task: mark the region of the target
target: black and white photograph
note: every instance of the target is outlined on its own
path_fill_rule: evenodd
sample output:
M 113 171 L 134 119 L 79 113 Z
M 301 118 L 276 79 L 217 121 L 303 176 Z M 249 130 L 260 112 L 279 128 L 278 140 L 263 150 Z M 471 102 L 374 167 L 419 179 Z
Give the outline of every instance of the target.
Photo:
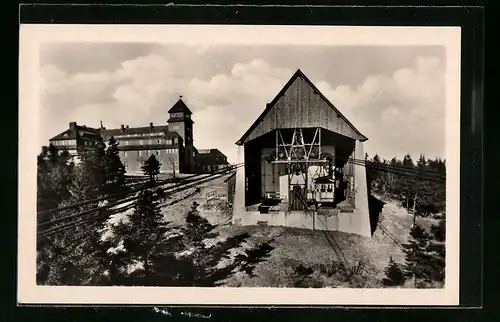
M 251 26 L 185 26 L 25 25 L 20 28 L 20 105 L 19 250 L 19 301 L 46 303 L 106 303 L 225 304 L 380 304 L 431 305 L 454 304 L 458 301 L 459 161 L 460 28 L 447 28 Z

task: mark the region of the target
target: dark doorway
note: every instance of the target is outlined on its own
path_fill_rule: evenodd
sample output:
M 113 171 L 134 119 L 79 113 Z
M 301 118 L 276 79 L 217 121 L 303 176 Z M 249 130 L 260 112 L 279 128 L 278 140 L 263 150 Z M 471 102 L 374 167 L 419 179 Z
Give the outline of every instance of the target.
M 379 222 L 380 214 L 385 204 L 384 202 L 378 199 L 371 195 L 369 195 L 368 198 L 368 203 L 370 222 L 371 231 L 372 237 L 376 230 Z
M 261 199 L 261 177 L 260 148 L 254 142 L 250 142 L 244 145 L 245 153 L 245 206 L 254 205 L 260 203 Z
M 305 199 L 306 201 L 305 194 L 305 190 L 303 186 L 299 185 L 295 185 L 291 186 L 290 206 L 291 210 L 304 210 L 305 208 Z

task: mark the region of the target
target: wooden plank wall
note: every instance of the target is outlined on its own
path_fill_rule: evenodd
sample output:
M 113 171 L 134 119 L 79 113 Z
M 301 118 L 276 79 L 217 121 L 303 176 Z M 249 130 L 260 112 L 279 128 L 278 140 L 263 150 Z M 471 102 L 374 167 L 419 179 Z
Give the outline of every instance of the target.
M 305 81 L 302 78 L 298 77 L 268 113 L 257 127 L 250 134 L 245 142 L 249 141 L 278 128 L 290 128 L 321 127 L 354 139 L 359 139 L 359 135 L 341 118 L 337 116 L 337 114 L 319 94 L 314 92 L 313 88 Z

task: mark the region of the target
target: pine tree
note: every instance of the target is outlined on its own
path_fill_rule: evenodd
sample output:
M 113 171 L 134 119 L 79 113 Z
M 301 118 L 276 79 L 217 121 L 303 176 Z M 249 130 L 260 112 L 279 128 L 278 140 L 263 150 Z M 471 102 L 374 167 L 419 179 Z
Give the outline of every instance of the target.
M 156 158 L 154 154 L 153 154 L 142 164 L 141 169 L 145 175 L 147 175 L 149 178 L 150 183 L 155 183 L 157 179 L 157 177 L 160 173 L 160 169 L 161 165 L 159 161 Z
M 71 162 L 71 158 L 67 150 L 59 154 L 55 147 L 51 145 L 46 151 L 45 148 L 37 158 L 37 205 L 38 211 L 40 211 L 57 208 L 59 204 L 69 198 L 68 187 L 72 178 L 72 172 L 74 164 Z
M 405 280 L 406 280 L 403 272 L 399 265 L 393 259 L 391 255 L 390 258 L 389 263 L 385 270 L 385 273 L 386 277 L 383 281 L 383 284 L 389 286 L 399 286 L 404 284 Z
M 144 174 L 149 176 L 150 180 L 145 187 L 140 193 L 138 204 L 134 212 L 130 217 L 130 222 L 128 231 L 124 231 L 124 246 L 132 255 L 143 263 L 144 272 L 143 281 L 147 283 L 150 276 L 150 257 L 156 245 L 158 240 L 165 231 L 163 216 L 160 211 L 160 206 L 159 202 L 162 197 L 161 190 L 157 185 L 155 178 L 159 173 L 160 164 L 154 155 L 151 155 L 149 159 L 145 161 L 142 167 Z
M 69 229 L 63 230 L 50 237 L 52 243 L 49 253 L 59 249 L 58 254 L 50 264 L 49 283 L 80 285 L 86 283 L 85 279 L 89 272 L 95 268 L 97 260 L 89 250 L 100 237 L 98 230 L 101 228 L 105 219 L 99 209 L 83 215 L 77 219 L 88 219 Z M 104 184 L 104 151 L 101 146 L 92 151 L 82 152 L 80 156 L 81 162 L 73 166 L 72 180 L 67 186 L 69 197 L 59 205 L 63 206 L 72 205 L 102 196 Z M 57 213 L 57 217 L 64 217 L 98 207 L 98 202 L 91 202 Z
M 209 266 L 207 268 L 209 259 L 207 247 L 203 241 L 207 239 L 215 238 L 219 235 L 213 231 L 216 226 L 209 223 L 208 220 L 200 216 L 197 208 L 198 204 L 193 202 L 193 207 L 186 217 L 186 223 L 182 230 L 184 247 L 189 251 L 190 269 L 185 272 L 184 279 L 196 285 L 208 274 Z
M 94 193 L 96 197 L 100 197 L 105 195 L 106 172 L 105 155 L 105 150 L 103 146 L 99 145 L 87 154 L 84 162 L 89 172 L 91 180 L 91 184 L 94 189 Z
M 105 171 L 106 175 L 105 190 L 107 194 L 112 194 L 120 192 L 124 188 L 125 178 L 125 167 L 120 158 L 119 154 L 118 143 L 113 136 L 109 140 L 107 148 L 105 154 Z
M 439 242 L 444 242 L 446 237 L 446 221 L 444 220 L 440 220 L 438 224 L 431 227 L 431 231 L 435 240 Z
M 418 285 L 444 281 L 444 272 L 445 262 L 444 243 L 437 243 L 433 242 L 430 235 L 423 229 L 416 224 L 412 229 L 410 233 L 409 243 L 405 245 L 403 250 L 405 254 L 406 258 L 405 272 L 407 276 L 414 276 Z
M 147 279 L 149 272 L 149 262 L 148 258 L 153 248 L 154 247 L 163 223 L 163 217 L 160 211 L 158 198 L 152 189 L 148 188 L 141 192 L 140 198 L 136 209 L 130 219 L 130 225 L 133 230 L 131 233 L 130 238 L 126 239 L 124 244 L 127 250 L 136 257 L 143 262 L 145 277 Z

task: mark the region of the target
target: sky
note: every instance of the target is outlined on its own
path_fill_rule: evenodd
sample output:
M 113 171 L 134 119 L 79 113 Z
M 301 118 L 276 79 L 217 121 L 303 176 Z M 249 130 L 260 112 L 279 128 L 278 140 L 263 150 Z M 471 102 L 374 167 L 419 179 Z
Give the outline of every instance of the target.
M 47 145 L 50 138 L 66 130 L 72 121 L 92 127 L 98 127 L 101 120 L 106 128 L 116 128 L 123 124 L 132 127 L 167 123 L 168 111 L 181 95 L 193 113 L 194 127 L 194 144 L 198 149 L 217 148 L 227 155 L 230 162 L 237 162 L 237 148 L 235 144 L 295 72 L 299 68 L 339 110 L 369 139 L 364 145 L 365 152 L 371 155 L 377 153 L 384 158 L 401 157 L 409 152 L 415 160 L 421 154 L 431 157 L 445 157 L 445 79 L 446 56 L 444 46 L 393 46 L 285 45 L 217 46 L 150 43 L 122 43 L 44 43 L 40 48 L 40 124 L 39 145 Z

